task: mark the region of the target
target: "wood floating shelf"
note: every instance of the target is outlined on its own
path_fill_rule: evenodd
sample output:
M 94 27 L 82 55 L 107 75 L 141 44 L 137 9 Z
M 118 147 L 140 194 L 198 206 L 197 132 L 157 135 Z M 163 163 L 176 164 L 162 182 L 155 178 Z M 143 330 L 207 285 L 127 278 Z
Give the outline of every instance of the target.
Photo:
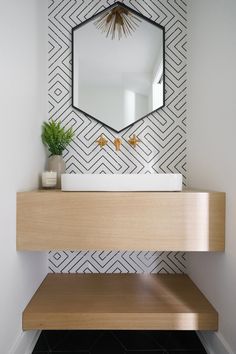
M 114 274 L 110 275 L 80 274 L 49 274 L 45 279 L 24 311 L 23 316 L 23 330 L 50 329 L 124 329 L 185 330 L 218 330 L 218 314 L 200 291 L 186 275 L 152 275 Z
M 117 250 L 182 251 L 223 251 L 225 234 L 225 193 L 217 192 L 186 191 L 182 192 L 75 192 L 45 191 L 40 191 L 17 193 L 17 249 L 33 251 L 52 250 Z

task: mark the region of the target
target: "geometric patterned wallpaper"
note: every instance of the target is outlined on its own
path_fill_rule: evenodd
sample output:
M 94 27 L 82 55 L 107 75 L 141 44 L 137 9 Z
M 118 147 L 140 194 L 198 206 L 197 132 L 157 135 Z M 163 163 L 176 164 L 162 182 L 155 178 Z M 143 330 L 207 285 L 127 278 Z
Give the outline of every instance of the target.
M 49 78 L 48 88 L 49 110 L 49 118 L 61 120 L 64 126 L 72 126 L 76 133 L 74 140 L 64 154 L 68 173 L 150 173 L 177 172 L 182 173 L 185 185 L 186 163 L 186 52 L 187 6 L 184 0 L 125 0 L 124 3 L 152 20 L 165 27 L 165 84 L 166 96 L 165 107 L 151 114 L 118 134 L 94 120 L 72 108 L 71 78 L 72 74 L 71 55 L 71 29 L 77 25 L 117 1 L 111 0 L 49 0 L 48 33 L 49 52 L 48 56 Z M 49 252 L 49 271 L 54 272 L 126 272 L 175 273 L 184 272 L 185 268 L 184 252 L 75 252 Z M 134 132 L 142 141 L 135 150 L 126 142 Z M 109 142 L 102 150 L 95 142 L 102 133 Z M 121 151 L 117 152 L 114 150 L 113 139 L 118 136 L 122 139 Z
M 83 251 L 79 252 L 57 251 L 59 252 L 50 251 L 49 266 L 50 271 L 55 272 L 75 273 L 80 272 L 98 273 L 102 272 L 107 273 L 139 273 L 143 272 L 150 273 L 180 273 L 184 272 L 185 266 L 185 258 L 183 252 L 127 252 L 107 251 L 99 252 L 95 251 L 93 252 Z

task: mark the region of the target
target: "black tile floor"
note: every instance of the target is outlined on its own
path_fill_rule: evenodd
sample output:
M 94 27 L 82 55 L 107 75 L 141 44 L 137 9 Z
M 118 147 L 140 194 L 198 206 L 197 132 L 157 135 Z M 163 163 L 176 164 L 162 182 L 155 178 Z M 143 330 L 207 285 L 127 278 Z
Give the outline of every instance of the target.
M 194 331 L 93 331 L 79 331 L 75 331 L 44 331 L 42 332 L 34 349 L 33 354 L 119 354 L 189 354 L 207 354 L 198 337 Z

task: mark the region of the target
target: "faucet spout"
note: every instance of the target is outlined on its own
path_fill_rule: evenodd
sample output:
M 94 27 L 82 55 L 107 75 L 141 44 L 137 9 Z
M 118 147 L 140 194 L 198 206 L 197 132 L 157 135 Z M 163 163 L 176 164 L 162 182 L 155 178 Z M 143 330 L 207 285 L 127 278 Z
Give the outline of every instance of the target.
M 121 146 L 122 142 L 122 140 L 118 137 L 114 139 L 114 143 L 116 150 L 116 151 L 120 151 Z

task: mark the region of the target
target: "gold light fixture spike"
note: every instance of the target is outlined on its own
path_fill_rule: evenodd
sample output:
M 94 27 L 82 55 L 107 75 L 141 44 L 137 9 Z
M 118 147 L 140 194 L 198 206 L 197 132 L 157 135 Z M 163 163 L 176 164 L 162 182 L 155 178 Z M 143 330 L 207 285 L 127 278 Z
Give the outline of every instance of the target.
M 102 14 L 94 23 L 96 27 L 104 33 L 105 33 L 108 38 L 110 35 L 113 40 L 117 36 L 120 41 L 123 35 L 126 37 L 132 35 L 132 32 L 134 32 L 141 22 L 141 19 L 135 15 L 125 7 L 121 5 L 117 5 L 110 10 Z
M 133 135 L 128 141 L 131 146 L 135 148 L 136 148 L 137 145 L 140 141 L 138 137 L 137 138 L 135 134 L 133 134 Z
M 114 143 L 116 150 L 116 151 L 120 151 L 121 146 L 122 142 L 122 140 L 118 137 L 114 139 Z
M 96 144 L 97 142 L 101 149 L 102 148 L 106 145 L 107 145 L 108 141 L 102 134 L 97 141 L 96 139 Z

